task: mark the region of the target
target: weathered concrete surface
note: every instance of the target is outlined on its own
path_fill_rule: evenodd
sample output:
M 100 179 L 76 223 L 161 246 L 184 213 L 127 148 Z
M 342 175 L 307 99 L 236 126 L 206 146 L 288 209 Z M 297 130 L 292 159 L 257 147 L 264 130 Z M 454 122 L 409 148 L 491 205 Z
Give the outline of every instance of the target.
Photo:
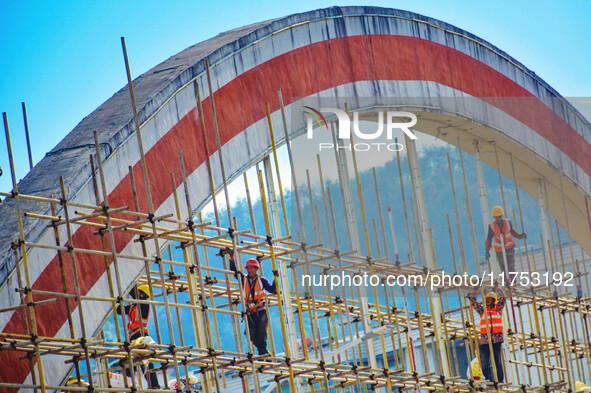
M 523 174 L 520 183 L 527 191 L 537 176 L 555 177 L 560 167 L 571 182 L 565 182 L 574 212 L 581 206 L 582 196 L 591 194 L 589 175 L 591 171 L 591 127 L 571 106 L 532 72 L 497 48 L 470 34 L 440 21 L 403 11 L 371 7 L 333 7 L 260 23 L 231 31 L 187 49 L 134 80 L 153 198 L 159 212 L 172 211 L 170 172 L 180 179 L 179 149 L 183 148 L 194 206 L 200 206 L 210 195 L 203 163 L 205 159 L 201 129 L 195 114 L 194 79 L 201 90 L 211 152 L 215 150 L 210 104 L 203 72 L 205 57 L 213 64 L 213 85 L 221 127 L 223 150 L 229 176 L 236 176 L 268 151 L 270 142 L 264 118 L 266 101 L 270 103 L 275 124 L 280 125 L 276 89 L 282 87 L 289 113 L 298 110 L 296 97 L 324 96 L 349 97 L 374 97 L 376 106 L 393 97 L 424 97 L 423 103 L 475 119 L 473 131 L 459 127 L 451 134 L 465 139 L 463 147 L 469 150 L 474 136 L 498 140 L 500 148 L 527 158 L 517 164 Z M 132 166 L 138 183 L 142 211 L 147 207 L 127 88 L 123 89 L 86 118 L 18 184 L 21 194 L 58 195 L 59 176 L 64 175 L 68 189 L 68 198 L 80 203 L 94 203 L 88 159 L 93 131 L 98 129 L 108 178 L 107 185 L 111 207 L 132 205 L 128 166 Z M 2 259 L 0 263 L 0 307 L 18 304 L 14 271 L 15 263 L 7 249 L 17 237 L 14 203 L 0 205 Z M 33 288 L 61 290 L 56 253 L 32 249 L 29 253 Z M 107 290 L 104 263 L 101 258 L 77 255 L 80 272 L 82 293 L 103 293 Z M 61 302 L 39 310 L 41 335 L 64 335 L 65 331 L 65 306 Z M 17 360 L 14 352 L 2 352 L 0 363 L 12 365 L 0 369 L 0 380 L 22 382 L 28 374 L 28 363 Z M 43 222 L 25 219 L 27 241 L 52 244 L 53 238 Z M 106 307 L 85 302 L 82 306 L 96 309 L 86 320 L 88 334 L 93 334 L 108 313 Z M 91 230 L 77 229 L 74 240 L 76 247 L 100 248 L 100 242 Z M 3 331 L 23 331 L 22 313 L 2 313 L 0 325 Z M 472 107 L 448 108 L 438 97 L 478 97 L 480 103 Z M 127 261 L 121 284 L 126 288 L 141 270 L 142 264 Z M 68 368 L 59 360 L 50 360 L 50 382 L 59 382 Z M 119 235 L 116 239 L 118 251 L 138 253 L 129 236 Z M 23 210 L 45 213 L 46 206 L 34 203 L 23 203 Z M 215 181 L 218 186 L 222 182 L 214 153 Z M 571 217 L 571 226 L 580 227 L 582 215 Z M 523 101 L 509 102 L 498 99 L 518 96 Z M 511 177 L 510 170 L 503 163 L 501 170 Z M 72 280 L 71 268 L 67 268 L 68 281 Z M 301 127 L 295 125 L 290 131 L 295 134 Z M 447 120 L 432 114 L 434 121 Z M 356 102 L 349 102 L 351 109 L 357 108 Z M 551 212 L 560 219 L 560 210 Z M 574 238 L 584 245 L 586 239 Z

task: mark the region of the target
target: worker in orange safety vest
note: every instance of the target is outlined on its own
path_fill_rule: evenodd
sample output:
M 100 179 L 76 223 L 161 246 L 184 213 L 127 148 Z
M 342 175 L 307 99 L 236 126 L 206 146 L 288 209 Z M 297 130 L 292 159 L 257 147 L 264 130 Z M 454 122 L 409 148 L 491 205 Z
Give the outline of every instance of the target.
M 502 291 L 500 297 L 494 292 L 488 292 L 485 297 L 485 307 L 477 301 L 475 296 L 469 296 L 470 305 L 480 314 L 480 336 L 479 343 L 481 366 L 484 377 L 489 381 L 494 382 L 491 363 L 491 355 L 489 343 L 489 332 L 492 345 L 492 353 L 496 368 L 499 383 L 504 382 L 504 374 L 501 354 L 504 338 L 502 312 L 506 303 L 506 299 Z
M 148 338 L 149 341 L 153 343 L 153 340 L 149 339 L 149 333 L 147 328 L 150 312 L 150 306 L 146 303 L 132 303 L 124 306 L 124 311 L 128 318 L 127 327 L 131 343 L 140 343 L 140 339 L 144 343 L 144 338 Z M 150 290 L 148 286 L 144 284 L 134 288 L 129 294 L 135 299 L 144 300 L 150 298 Z M 148 378 L 149 388 L 154 389 L 159 388 L 159 384 L 158 379 L 155 373 L 151 372 L 154 368 L 153 363 L 148 363 Z M 117 313 L 121 315 L 121 307 L 117 306 Z M 145 367 L 142 363 L 141 368 L 143 373 L 145 373 Z M 130 376 L 131 372 L 128 368 L 127 375 Z
M 257 271 L 260 267 L 259 261 L 255 259 L 250 259 L 246 261 L 245 268 L 248 273 L 247 275 L 237 270 L 233 255 L 233 250 L 229 248 L 225 248 L 219 252 L 220 256 L 228 255 L 230 263 L 230 268 L 234 273 L 235 277 L 242 280 L 243 289 L 248 312 L 247 317 L 250 335 L 250 339 L 260 355 L 268 354 L 267 347 L 267 331 L 268 321 L 266 296 L 268 292 L 272 294 L 277 294 L 275 279 L 272 284 L 264 277 L 258 275 Z M 274 274 L 277 278 L 279 273 L 275 270 Z
M 519 233 L 513 229 L 511 221 L 503 218 L 504 212 L 500 206 L 494 206 L 492 213 L 494 220 L 488 227 L 488 232 L 485 244 L 485 256 L 487 260 L 490 256 L 490 251 L 494 238 L 494 248 L 501 271 L 505 272 L 505 280 L 510 281 L 512 277 L 510 273 L 515 272 L 515 242 L 514 238 L 523 239 L 528 236 L 524 233 Z M 508 271 L 505 271 L 503 255 L 503 245 L 504 245 Z

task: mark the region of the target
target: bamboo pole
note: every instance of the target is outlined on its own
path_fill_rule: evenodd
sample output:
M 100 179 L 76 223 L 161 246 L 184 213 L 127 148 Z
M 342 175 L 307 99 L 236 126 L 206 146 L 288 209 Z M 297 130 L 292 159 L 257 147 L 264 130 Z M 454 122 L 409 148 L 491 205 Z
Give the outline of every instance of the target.
M 288 129 L 287 122 L 281 89 L 278 89 L 278 96 L 281 110 L 285 140 L 289 158 L 290 166 L 292 174 L 292 189 L 295 195 L 301 239 L 302 244 L 306 246 L 306 236 L 304 228 L 300 199 L 295 169 L 294 165 L 295 165 L 290 144 L 290 139 Z M 318 317 L 315 305 L 315 296 L 314 287 L 310 285 L 307 289 L 311 295 L 312 306 L 314 310 L 313 315 L 313 324 L 316 331 L 318 328 Z M 328 392 L 328 382 L 325 370 L 323 370 L 324 389 Z M 309 261 L 308 253 L 305 246 L 302 251 L 306 265 Z M 319 348 L 320 361 L 325 363 L 324 352 L 323 347 Z M 319 331 L 318 332 L 318 336 L 320 336 Z
M 32 288 L 28 262 L 23 221 L 17 182 L 11 143 L 8 120 L 6 112 L 3 112 L 3 120 L 9 158 L 9 164 L 11 173 L 12 185 L 12 197 L 14 198 L 18 216 L 19 240 L 20 249 L 25 276 L 26 284 L 28 288 Z M 38 363 L 38 369 L 41 393 L 45 393 L 46 390 L 45 385 L 44 372 L 41 358 L 40 358 L 38 345 L 35 345 L 35 353 Z M 33 335 L 38 336 L 38 332 L 35 309 L 30 307 L 31 332 L 32 330 Z M 33 297 L 31 293 L 28 294 L 28 302 L 33 302 Z M 20 269 L 19 262 L 20 261 L 16 260 L 17 269 Z
M 226 207 L 228 218 L 228 224 L 232 232 L 235 228 L 230 227 L 232 226 L 232 212 L 230 198 L 227 185 L 227 179 L 223 155 L 221 140 L 218 123 L 214 94 L 212 86 L 211 70 L 210 69 L 209 60 L 205 58 L 205 64 L 212 115 L 216 137 L 217 150 L 220 163 L 220 167 L 222 176 L 222 180 L 226 203 Z M 239 270 L 241 269 L 241 260 L 240 256 L 237 252 L 237 245 L 235 236 L 231 236 L 233 249 L 236 263 Z M 255 391 L 260 393 L 261 389 L 259 379 L 253 364 L 252 369 L 253 382 L 255 386 Z M 250 328 L 247 320 L 245 318 L 245 324 L 246 336 L 250 338 Z M 249 351 L 254 354 L 254 347 L 251 341 L 247 339 Z M 246 306 L 244 302 L 245 297 L 241 295 L 241 302 L 244 312 L 246 312 Z M 243 284 L 241 279 L 238 280 L 241 293 L 243 293 Z
M 33 159 L 30 140 L 29 127 L 27 117 L 26 105 L 25 102 L 21 102 L 23 116 L 23 120 L 25 132 L 28 155 L 29 165 L 30 170 L 34 169 L 33 168 Z
M 290 349 L 288 343 L 287 326 L 286 328 L 284 313 L 284 306 L 282 301 L 281 290 L 274 272 L 278 272 L 273 245 L 272 243 L 268 246 L 271 253 L 271 261 L 274 274 L 274 283 L 277 290 L 277 296 L 278 306 L 284 342 L 284 346 L 286 355 L 286 362 L 289 367 L 289 381 L 291 390 L 296 392 L 295 378 L 293 373 L 293 369 L 287 359 L 291 359 Z M 262 172 L 258 170 L 258 175 L 260 191 L 261 201 L 263 209 L 267 233 L 271 233 L 270 222 L 267 207 L 267 202 L 263 182 Z
M 369 231 L 365 209 L 365 203 L 358 168 L 355 149 L 351 149 L 351 155 L 353 160 L 353 164 L 359 201 L 359 205 L 361 212 L 363 228 L 367 253 L 367 259 L 369 266 L 369 271 L 370 275 L 374 275 L 375 271 L 372 262 L 372 249 L 369 235 Z M 369 364 L 375 368 L 377 363 L 373 339 L 366 342 L 368 353 Z M 382 355 L 385 369 L 389 370 L 384 334 L 379 334 L 382 351 Z M 377 315 L 378 319 L 381 319 L 381 315 L 379 303 L 379 298 L 376 286 L 372 286 Z M 363 288 L 361 301 L 362 309 L 367 306 L 367 296 L 363 297 L 366 288 Z M 364 330 L 367 335 L 371 329 L 370 321 L 364 321 Z M 352 147 L 354 144 L 353 133 L 350 133 L 350 141 Z M 387 381 L 387 387 L 390 391 L 392 389 L 389 379 Z
M 134 118 L 142 168 L 148 205 L 149 217 L 154 217 L 154 208 L 151 193 L 150 183 L 147 171 L 147 167 L 145 157 L 145 153 L 141 133 L 141 128 L 138 115 L 130 69 L 124 37 L 121 37 L 122 46 L 124 57 L 129 89 Z M 161 249 L 159 243 L 158 234 L 155 221 L 152 220 L 152 226 L 154 245 L 156 253 L 156 262 L 162 261 Z M 167 317 L 168 327 L 171 344 L 175 346 L 175 339 L 172 327 L 172 320 L 168 304 L 168 296 L 164 293 L 164 298 L 166 306 L 165 310 Z M 180 377 L 178 366 L 178 359 L 173 351 L 175 373 L 178 381 Z M 158 263 L 162 282 L 165 280 L 163 268 L 163 264 Z

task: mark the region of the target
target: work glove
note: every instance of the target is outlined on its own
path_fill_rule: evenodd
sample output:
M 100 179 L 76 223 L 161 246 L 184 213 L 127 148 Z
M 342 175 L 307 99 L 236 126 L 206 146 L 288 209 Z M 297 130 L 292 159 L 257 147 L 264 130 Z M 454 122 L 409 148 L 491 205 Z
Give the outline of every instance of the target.
M 489 259 L 490 257 L 490 253 L 489 251 L 485 251 L 485 259 Z
M 218 255 L 222 257 L 223 257 L 226 255 L 230 256 L 228 257 L 233 257 L 234 252 L 232 248 L 226 247 L 225 249 L 221 249 Z
M 520 239 L 526 239 L 527 237 L 526 233 L 522 233 L 520 237 Z

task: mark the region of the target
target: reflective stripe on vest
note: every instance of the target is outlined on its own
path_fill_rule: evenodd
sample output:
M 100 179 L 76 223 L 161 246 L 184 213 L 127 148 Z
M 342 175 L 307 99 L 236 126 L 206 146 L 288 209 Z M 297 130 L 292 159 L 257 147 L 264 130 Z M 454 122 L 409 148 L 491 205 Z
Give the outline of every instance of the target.
M 492 333 L 499 333 L 503 332 L 503 325 L 502 316 L 497 306 L 491 309 L 487 307 L 486 312 L 487 317 L 483 317 L 484 313 L 480 314 L 481 318 L 480 325 L 480 331 L 483 335 L 488 333 L 488 329 L 492 330 Z M 488 327 L 487 324 L 487 318 L 488 320 Z
M 246 294 L 245 301 L 250 312 L 257 312 L 258 308 L 264 306 L 264 301 L 267 295 L 263 287 L 262 282 L 259 276 L 256 277 L 254 289 L 254 298 L 252 298 L 251 291 L 250 281 L 246 275 L 244 282 L 244 290 Z
M 504 224 L 503 227 L 503 234 L 505 246 L 505 249 L 509 249 L 515 246 L 515 243 L 511 234 L 510 227 L 510 223 L 509 219 L 503 219 Z M 501 241 L 501 231 L 495 219 L 490 225 L 491 229 L 493 230 L 495 243 L 494 246 L 495 252 L 502 252 Z
M 127 327 L 130 337 L 137 333 L 141 331 L 140 324 L 138 309 L 138 304 L 133 304 L 130 309 L 128 316 L 128 322 Z M 148 335 L 147 325 L 149 316 L 149 308 L 147 316 L 142 315 L 142 323 L 144 335 Z

